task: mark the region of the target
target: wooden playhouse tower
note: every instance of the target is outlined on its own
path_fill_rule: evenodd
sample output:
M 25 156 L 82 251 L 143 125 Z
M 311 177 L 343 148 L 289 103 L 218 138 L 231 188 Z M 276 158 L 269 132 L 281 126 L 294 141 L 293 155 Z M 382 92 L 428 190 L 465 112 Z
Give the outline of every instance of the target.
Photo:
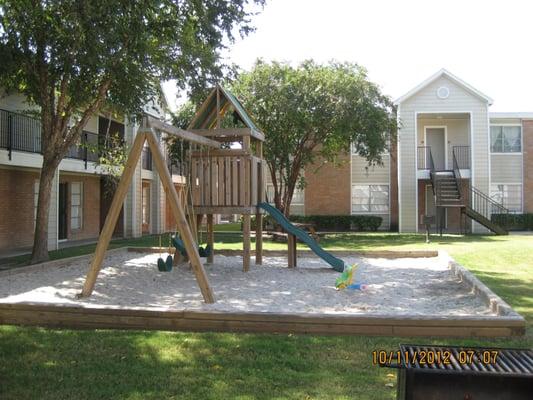
M 192 203 L 189 208 L 196 216 L 196 223 L 198 228 L 205 214 L 207 218 L 207 243 L 213 250 L 214 234 L 213 227 L 214 215 L 241 215 L 243 222 L 243 271 L 249 270 L 251 250 L 251 216 L 256 215 L 255 233 L 256 241 L 256 264 L 262 264 L 262 211 L 256 206 L 265 200 L 265 163 L 263 157 L 263 149 L 264 135 L 256 126 L 236 97 L 218 84 L 210 93 L 196 113 L 188 127 L 188 131 L 221 143 L 219 149 L 200 150 L 198 146 L 191 150 L 190 158 L 191 162 L 190 185 Z M 233 112 L 233 119 L 243 127 L 233 128 L 222 128 L 223 118 L 229 112 Z M 213 251 L 206 261 L 213 262 Z

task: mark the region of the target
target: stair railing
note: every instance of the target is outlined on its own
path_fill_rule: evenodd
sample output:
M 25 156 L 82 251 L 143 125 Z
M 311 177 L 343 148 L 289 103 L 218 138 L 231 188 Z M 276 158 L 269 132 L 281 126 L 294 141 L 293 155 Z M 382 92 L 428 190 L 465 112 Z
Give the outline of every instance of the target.
M 457 188 L 460 200 L 464 203 L 464 200 L 461 188 L 461 181 L 462 179 L 460 171 L 460 167 L 456 154 L 456 148 L 454 147 L 452 152 L 453 164 L 453 172 L 456 180 Z
M 508 231 L 508 220 L 509 210 L 501 204 L 495 201 L 487 195 L 474 187 L 470 185 L 470 203 L 473 210 L 487 218 L 489 220 L 501 226 Z M 498 217 L 499 221 L 493 221 L 492 217 L 495 213 L 501 217 Z

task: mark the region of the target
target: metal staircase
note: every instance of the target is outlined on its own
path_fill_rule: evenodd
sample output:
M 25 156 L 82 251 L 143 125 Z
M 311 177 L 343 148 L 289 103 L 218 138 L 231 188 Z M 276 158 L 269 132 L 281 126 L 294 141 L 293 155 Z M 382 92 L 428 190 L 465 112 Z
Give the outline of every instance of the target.
M 461 220 L 466 222 L 466 218 L 472 219 L 498 235 L 504 235 L 508 234 L 506 227 L 507 216 L 510 211 L 496 202 L 484 193 L 469 184 L 467 193 L 463 193 L 461 186 L 461 177 L 459 165 L 454 148 L 453 155 L 453 170 L 443 170 L 439 171 L 435 170 L 433 158 L 429 148 L 429 156 L 430 178 L 431 178 L 436 207 L 437 229 L 442 234 L 446 208 L 460 208 L 461 216 Z M 494 214 L 500 214 L 503 225 L 495 223 L 490 217 Z M 462 222 L 462 226 L 467 225 Z

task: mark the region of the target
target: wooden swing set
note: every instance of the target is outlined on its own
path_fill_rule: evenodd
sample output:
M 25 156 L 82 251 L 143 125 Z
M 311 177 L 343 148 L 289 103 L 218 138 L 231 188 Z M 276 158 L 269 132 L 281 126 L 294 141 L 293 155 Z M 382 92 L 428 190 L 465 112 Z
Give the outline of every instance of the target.
M 262 155 L 264 136 L 253 123 L 238 100 L 228 91 L 217 85 L 199 109 L 187 130 L 180 129 L 149 116 L 144 118 L 143 125 L 137 132 L 94 253 L 80 297 L 89 297 L 92 293 L 136 167 L 140 159 L 145 141 L 150 149 L 157 173 L 160 178 L 188 258 L 205 302 L 214 303 L 215 297 L 200 257 L 196 234 L 204 215 L 207 215 L 207 245 L 213 249 L 214 239 L 214 214 L 241 214 L 243 218 L 243 271 L 249 271 L 250 259 L 251 214 L 256 214 L 256 264 L 262 264 L 262 212 L 256 205 L 264 200 L 265 164 Z M 180 199 L 171 177 L 154 131 L 159 131 L 191 143 L 196 149 L 190 149 L 190 176 L 188 184 L 191 192 L 189 207 Z M 221 129 L 222 118 L 232 108 L 235 116 L 245 128 Z M 200 145 L 209 148 L 207 156 L 197 149 Z M 213 250 L 207 255 L 207 263 L 213 262 Z M 230 148 L 233 143 L 240 143 L 241 149 Z M 192 214 L 189 222 L 184 208 Z

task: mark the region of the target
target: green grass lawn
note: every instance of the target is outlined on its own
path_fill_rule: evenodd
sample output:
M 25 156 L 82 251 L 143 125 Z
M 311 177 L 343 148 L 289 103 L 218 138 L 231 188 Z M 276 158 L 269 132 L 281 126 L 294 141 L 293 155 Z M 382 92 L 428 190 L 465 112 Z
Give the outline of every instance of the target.
M 35 328 L 0 327 L 0 399 L 11 399 L 292 399 L 395 399 L 396 371 L 372 366 L 372 350 L 394 350 L 401 342 L 533 347 L 533 236 L 454 236 L 434 237 L 432 243 L 425 244 L 423 235 L 373 234 L 327 236 L 321 243 L 328 249 L 370 250 L 375 249 L 444 249 L 475 274 L 526 318 L 528 327 L 524 338 L 481 340 L 477 339 L 453 340 L 425 338 L 335 337 L 284 335 L 220 334 L 197 334 L 191 333 L 51 330 Z M 216 248 L 241 248 L 240 235 L 216 233 Z M 145 237 L 131 241 L 115 241 L 112 246 L 131 245 L 148 246 L 157 244 L 158 237 Z M 85 246 L 80 249 L 66 249 L 51 254 L 55 258 L 92 251 L 94 246 Z M 286 248 L 283 244 L 266 242 L 265 248 Z

